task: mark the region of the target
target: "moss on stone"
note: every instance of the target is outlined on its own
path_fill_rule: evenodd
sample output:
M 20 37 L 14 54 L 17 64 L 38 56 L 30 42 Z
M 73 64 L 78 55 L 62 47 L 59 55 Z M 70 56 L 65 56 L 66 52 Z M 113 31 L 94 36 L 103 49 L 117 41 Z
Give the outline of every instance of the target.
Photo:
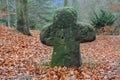
M 41 31 L 40 38 L 42 43 L 49 46 L 53 46 L 54 47 L 52 56 L 51 60 L 51 64 L 50 64 L 52 67 L 57 66 L 64 66 L 71 67 L 75 66 L 80 67 L 82 63 L 81 58 L 80 49 L 79 51 L 80 47 L 79 44 L 82 42 L 86 42 L 95 40 L 96 36 L 94 35 L 96 35 L 94 30 L 92 26 L 88 24 L 82 23 L 77 23 L 77 13 L 73 8 L 69 7 L 65 7 L 63 8 L 57 9 L 55 13 L 53 23 L 48 25 Z

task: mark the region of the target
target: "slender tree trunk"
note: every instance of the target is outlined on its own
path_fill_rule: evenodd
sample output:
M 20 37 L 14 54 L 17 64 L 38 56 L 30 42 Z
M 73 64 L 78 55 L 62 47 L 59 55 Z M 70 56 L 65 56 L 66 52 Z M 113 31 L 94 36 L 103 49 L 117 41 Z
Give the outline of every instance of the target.
M 26 35 L 29 35 L 30 37 L 31 34 L 29 30 L 28 23 L 28 19 L 27 6 L 27 0 L 16 0 L 16 6 L 17 20 L 17 30 Z
M 9 7 L 9 2 L 10 1 L 6 0 L 7 8 L 7 13 L 6 11 L 7 15 L 7 26 L 10 27 L 10 20 Z
M 64 7 L 67 6 L 68 2 L 67 0 L 64 0 Z
M 0 5 L 1 11 L 2 13 L 6 14 L 7 10 L 7 7 L 6 0 L 1 0 L 1 7 Z M 3 23 L 2 24 L 2 25 L 6 25 L 7 27 L 7 16 L 0 15 L 2 16 L 0 17 L 3 19 L 1 19 Z

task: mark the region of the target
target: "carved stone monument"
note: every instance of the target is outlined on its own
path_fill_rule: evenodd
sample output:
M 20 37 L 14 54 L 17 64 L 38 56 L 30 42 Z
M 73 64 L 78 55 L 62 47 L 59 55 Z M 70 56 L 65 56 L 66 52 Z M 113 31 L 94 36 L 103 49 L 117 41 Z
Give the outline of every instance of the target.
M 76 10 L 73 9 L 75 8 L 67 7 L 62 7 L 64 8 L 57 9 L 54 16 L 53 23 L 51 24 L 46 25 L 43 30 L 42 30 L 40 35 L 40 39 L 42 43 L 49 46 L 53 46 L 54 48 L 53 47 L 53 52 L 50 65 L 53 67 L 56 66 L 62 66 L 71 67 L 75 66 L 80 67 L 82 63 L 81 59 L 80 48 L 80 43 L 93 41 L 94 40 L 96 39 L 96 34 L 93 27 L 89 24 L 83 23 L 77 23 L 77 14 Z

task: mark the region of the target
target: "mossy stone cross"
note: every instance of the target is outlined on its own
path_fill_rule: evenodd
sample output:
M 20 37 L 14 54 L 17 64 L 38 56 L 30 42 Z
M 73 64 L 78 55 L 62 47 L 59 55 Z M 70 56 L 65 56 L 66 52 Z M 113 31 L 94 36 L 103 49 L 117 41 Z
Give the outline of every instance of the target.
M 77 23 L 77 13 L 73 8 L 69 7 L 62 7 L 64 8 L 57 9 L 54 16 L 53 23 L 51 24 L 49 24 L 45 27 L 44 28 L 41 32 L 40 37 L 42 43 L 49 46 L 53 46 L 54 48 L 53 47 L 53 52 L 50 65 L 53 67 L 56 66 L 62 66 L 71 67 L 75 66 L 80 67 L 82 63 L 81 60 L 80 47 L 80 43 L 85 42 L 87 42 L 95 40 L 96 36 L 96 34 L 92 26 L 88 24 L 82 23 Z

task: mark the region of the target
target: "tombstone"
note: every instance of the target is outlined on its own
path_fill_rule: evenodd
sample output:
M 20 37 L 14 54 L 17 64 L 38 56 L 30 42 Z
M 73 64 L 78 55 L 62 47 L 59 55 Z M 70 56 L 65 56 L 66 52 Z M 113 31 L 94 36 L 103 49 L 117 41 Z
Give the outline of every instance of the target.
M 41 31 L 40 35 L 40 39 L 42 43 L 49 46 L 53 46 L 53 52 L 50 64 L 51 67 L 58 66 L 75 67 L 73 66 L 80 67 L 82 63 L 81 59 L 80 48 L 80 43 L 94 41 L 96 38 L 96 34 L 93 28 L 90 24 L 82 23 L 77 23 L 77 13 L 73 8 L 69 7 L 62 7 L 64 8 L 60 8 L 56 10 L 53 20 L 53 23 L 46 25 L 42 31 Z

